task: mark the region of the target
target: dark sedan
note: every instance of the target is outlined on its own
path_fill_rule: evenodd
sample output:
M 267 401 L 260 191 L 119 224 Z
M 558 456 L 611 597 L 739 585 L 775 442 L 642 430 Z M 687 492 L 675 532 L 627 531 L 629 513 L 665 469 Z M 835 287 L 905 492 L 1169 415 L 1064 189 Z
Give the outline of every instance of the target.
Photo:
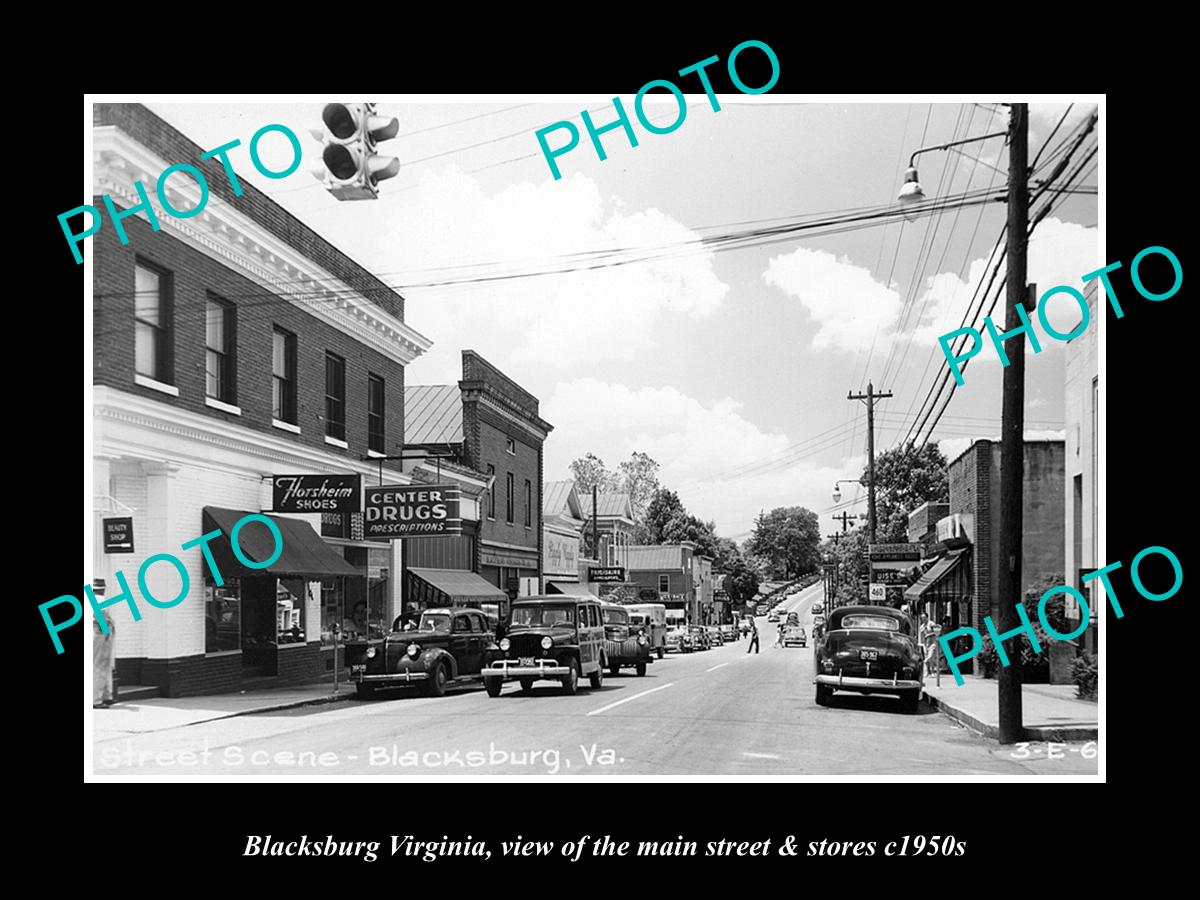
M 907 711 L 917 712 L 923 685 L 923 655 L 915 637 L 915 626 L 907 613 L 887 607 L 854 605 L 835 609 L 829 614 L 824 631 L 815 648 L 815 664 L 816 704 L 827 706 L 833 693 L 840 690 L 866 694 L 882 693 L 898 695 Z

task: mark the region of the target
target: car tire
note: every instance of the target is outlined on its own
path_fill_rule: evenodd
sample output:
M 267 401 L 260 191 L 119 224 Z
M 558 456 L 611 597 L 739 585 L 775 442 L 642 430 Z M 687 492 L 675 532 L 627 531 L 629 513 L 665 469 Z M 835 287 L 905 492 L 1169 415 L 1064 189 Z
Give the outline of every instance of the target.
M 919 713 L 920 705 L 921 691 L 918 689 L 912 689 L 901 695 L 902 706 L 904 711 L 911 714 Z
M 445 664 L 438 662 L 426 682 L 426 692 L 428 696 L 435 697 L 441 697 L 445 694 L 448 677 Z
M 562 678 L 563 693 L 567 695 L 573 695 L 577 693 L 579 676 L 580 674 L 578 661 L 572 658 L 569 662 L 569 673 Z
M 610 676 L 614 677 L 618 676 L 620 669 L 620 665 L 613 663 L 609 665 L 609 672 Z
M 529 678 L 521 678 L 519 682 L 522 693 L 530 693 L 535 679 Z
M 494 698 L 499 697 L 502 691 L 503 683 L 501 678 L 484 678 L 485 687 L 488 696 Z
M 647 662 L 639 662 L 636 666 L 636 673 L 638 677 L 643 677 L 646 675 L 647 667 Z
M 598 689 L 602 687 L 604 674 L 604 665 L 602 661 L 597 667 L 596 671 L 589 675 L 589 681 L 591 689 Z
M 660 661 L 664 658 L 664 648 L 660 647 L 657 650 L 657 656 Z
M 832 691 L 827 685 L 816 684 L 815 701 L 818 706 L 828 706 L 831 699 Z
M 372 684 L 360 682 L 356 684 L 356 692 L 358 697 L 364 699 L 369 699 L 374 697 L 376 689 L 376 685 Z

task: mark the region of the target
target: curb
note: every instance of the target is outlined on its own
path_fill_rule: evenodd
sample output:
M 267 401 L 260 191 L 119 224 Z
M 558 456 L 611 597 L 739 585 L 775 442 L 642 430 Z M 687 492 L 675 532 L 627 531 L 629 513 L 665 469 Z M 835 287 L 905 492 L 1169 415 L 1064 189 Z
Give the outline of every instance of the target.
M 180 724 L 142 730 L 132 733 L 143 734 L 176 728 L 185 728 L 241 716 L 279 711 L 307 706 L 322 705 L 352 698 L 353 694 L 343 694 L 335 695 L 331 694 L 326 696 L 313 697 L 244 709 L 198 719 Z
M 1024 728 L 1024 738 L 1031 741 L 1052 741 L 1056 742 L 1098 740 L 1098 723 L 1076 723 L 1060 725 L 1029 725 Z M 982 736 L 995 740 L 999 740 L 999 729 L 997 725 L 986 723 L 942 699 L 922 691 L 923 699 L 944 714 Z

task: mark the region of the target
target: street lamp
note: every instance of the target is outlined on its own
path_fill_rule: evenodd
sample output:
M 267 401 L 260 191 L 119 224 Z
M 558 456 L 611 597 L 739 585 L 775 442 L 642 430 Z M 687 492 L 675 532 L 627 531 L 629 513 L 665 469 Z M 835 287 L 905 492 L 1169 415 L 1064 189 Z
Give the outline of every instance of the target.
M 898 196 L 899 202 L 904 205 L 910 205 L 922 201 L 925 196 L 918 179 L 918 170 L 911 164 L 905 173 L 904 183 Z
M 867 481 L 860 479 L 846 479 L 844 480 L 837 480 L 833 489 L 832 498 L 835 503 L 840 502 L 842 495 L 840 489 L 840 485 L 843 483 L 853 483 L 865 486 L 867 485 Z

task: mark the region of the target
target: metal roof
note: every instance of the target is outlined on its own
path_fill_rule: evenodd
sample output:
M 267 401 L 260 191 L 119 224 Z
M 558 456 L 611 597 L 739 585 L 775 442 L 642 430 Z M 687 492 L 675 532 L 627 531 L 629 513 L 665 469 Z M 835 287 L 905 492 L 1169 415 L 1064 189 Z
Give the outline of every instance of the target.
M 597 504 L 597 516 L 610 516 L 630 518 L 632 514 L 629 494 L 622 492 L 599 492 Z M 579 500 L 582 512 L 585 518 L 589 518 L 592 513 L 592 497 L 590 491 L 579 492 Z
M 683 547 L 676 545 L 635 546 L 622 547 L 621 555 L 627 559 L 627 567 L 630 571 L 645 570 L 671 570 L 683 568 Z
M 404 439 L 407 444 L 463 443 L 463 431 L 461 391 L 457 385 L 405 385 Z
M 575 483 L 570 480 L 544 482 L 543 488 L 543 516 L 563 515 L 579 519 L 581 510 L 577 498 L 573 510 L 571 502 L 571 494 L 575 487 Z

